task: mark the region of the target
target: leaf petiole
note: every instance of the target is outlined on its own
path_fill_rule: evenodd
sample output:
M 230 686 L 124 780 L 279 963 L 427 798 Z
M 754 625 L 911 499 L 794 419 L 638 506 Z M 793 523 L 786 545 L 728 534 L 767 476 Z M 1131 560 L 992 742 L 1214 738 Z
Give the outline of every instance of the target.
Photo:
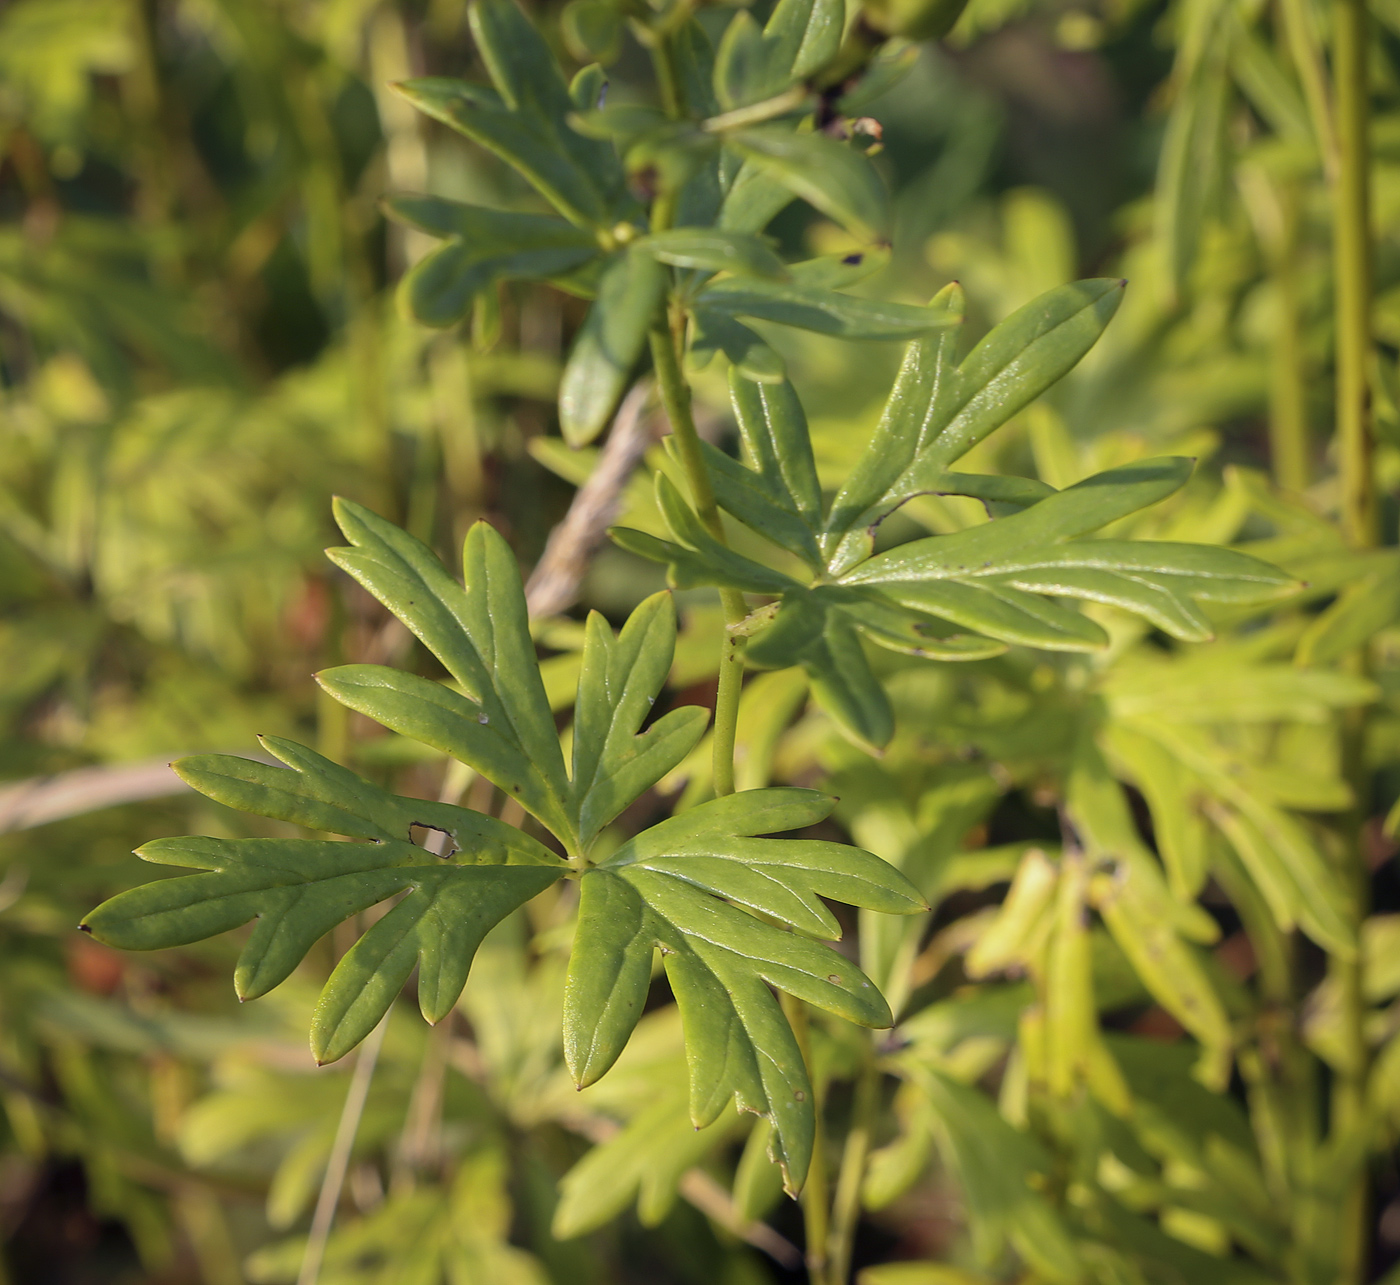
M 650 339 L 658 386 L 676 444 L 697 517 L 708 533 L 720 544 L 728 546 L 690 405 L 690 390 L 682 374 L 675 341 L 669 327 L 663 321 L 653 326 Z M 739 700 L 742 684 L 742 656 L 747 635 L 730 632 L 750 615 L 741 591 L 721 587 L 720 599 L 729 629 L 722 643 L 714 714 L 713 773 L 715 795 L 733 794 L 735 787 L 734 760 Z

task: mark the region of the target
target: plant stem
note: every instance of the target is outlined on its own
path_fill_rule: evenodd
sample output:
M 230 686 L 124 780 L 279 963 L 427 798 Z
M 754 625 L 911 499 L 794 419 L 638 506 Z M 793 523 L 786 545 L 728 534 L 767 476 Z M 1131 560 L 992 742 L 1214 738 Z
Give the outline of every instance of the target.
M 808 1269 L 810 1285 L 828 1285 L 833 1278 L 828 1275 L 829 1212 L 822 1123 L 822 1103 L 816 1079 L 812 1072 L 807 1010 L 803 1001 L 785 992 L 780 992 L 780 1003 L 799 1046 L 812 1088 L 815 1129 L 812 1157 L 806 1181 L 800 1194 L 804 1221 L 806 1265 Z
M 1341 489 L 1341 525 L 1354 548 L 1372 548 L 1378 543 L 1378 511 L 1372 467 L 1369 380 L 1372 351 L 1368 41 L 1366 0 L 1336 0 L 1333 9 L 1333 69 L 1339 161 L 1335 186 L 1334 239 L 1336 332 L 1336 419 Z M 1369 1052 L 1364 1033 L 1366 1006 L 1359 958 L 1332 958 L 1329 970 L 1342 1002 L 1344 1058 L 1333 1085 L 1331 1135 L 1343 1148 L 1365 1125 Z M 1348 833 L 1349 871 L 1358 933 L 1367 910 L 1369 883 L 1363 828 L 1368 810 L 1369 783 L 1364 763 L 1365 716 L 1358 712 L 1344 727 L 1344 759 L 1355 797 Z M 1366 1280 L 1369 1242 L 1369 1188 L 1365 1160 L 1360 1161 L 1343 1204 L 1337 1279 L 1347 1285 Z M 1355 668 L 1365 670 L 1365 654 L 1355 657 Z
M 1280 193 L 1281 218 L 1280 241 L 1274 265 L 1274 276 L 1279 296 L 1277 333 L 1274 340 L 1273 365 L 1270 392 L 1270 444 L 1275 480 L 1286 489 L 1301 493 L 1310 482 L 1310 465 L 1303 350 L 1301 334 L 1301 309 L 1296 268 L 1297 238 L 1296 200 L 1292 192 Z
M 657 324 L 651 330 L 651 349 L 659 387 L 698 518 L 709 534 L 723 545 L 727 541 L 691 411 L 689 388 L 682 375 L 674 333 L 667 325 Z M 742 623 L 749 611 L 740 592 L 732 589 L 720 589 L 720 598 L 728 628 L 721 650 L 713 732 L 713 774 L 715 795 L 732 794 L 735 788 L 734 757 L 739 699 L 742 685 L 744 638 L 732 629 Z
M 376 1064 L 390 1017 L 390 1009 L 361 1045 L 336 1131 L 297 1278 L 297 1285 L 317 1285 L 327 1243 L 345 1179 Z
M 1377 543 L 1377 508 L 1371 464 L 1370 402 L 1368 384 L 1372 345 L 1371 326 L 1371 239 L 1369 186 L 1369 90 L 1367 72 L 1367 17 L 1364 0 L 1336 0 L 1333 14 L 1336 108 L 1340 161 L 1335 191 L 1334 236 L 1336 331 L 1336 415 L 1342 491 L 1341 518 L 1344 531 L 1353 546 L 1367 549 Z
M 828 1279 L 832 1285 L 844 1285 L 849 1276 L 855 1230 L 859 1219 L 860 1193 L 865 1174 L 873 1125 L 878 1104 L 880 1078 L 873 1054 L 863 1068 L 855 1087 L 851 1124 L 847 1133 L 832 1206 L 832 1223 L 828 1240 Z

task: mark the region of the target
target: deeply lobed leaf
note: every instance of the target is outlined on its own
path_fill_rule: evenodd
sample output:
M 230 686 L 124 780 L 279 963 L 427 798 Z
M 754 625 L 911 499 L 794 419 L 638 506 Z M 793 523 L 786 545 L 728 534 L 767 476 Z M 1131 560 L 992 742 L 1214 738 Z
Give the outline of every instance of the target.
M 733 902 L 814 935 L 837 936 L 836 926 L 817 894 L 896 913 L 918 912 L 926 904 L 902 875 L 871 854 L 836 844 L 756 839 L 755 835 L 813 824 L 829 813 L 835 801 L 808 789 L 772 788 L 726 796 L 672 818 L 640 834 L 581 878 L 580 920 L 565 999 L 565 1053 L 570 1070 L 581 1085 L 593 1082 L 614 1063 L 642 1012 L 650 980 L 652 952 L 659 949 L 682 1016 L 691 1075 L 691 1116 L 697 1128 L 712 1122 L 729 1102 L 773 1119 L 776 1155 L 791 1191 L 801 1186 L 810 1160 L 813 1135 L 812 1090 L 800 1051 L 769 984 L 865 1026 L 890 1024 L 889 1008 L 865 974 L 829 948 L 738 909 Z
M 215 754 L 182 761 L 177 770 L 191 785 L 228 806 L 369 840 L 357 843 L 299 839 L 182 838 L 155 840 L 137 852 L 145 860 L 207 872 L 158 882 L 124 892 L 100 905 L 82 925 L 105 943 L 128 949 L 154 949 L 187 944 L 257 920 L 235 970 L 235 985 L 241 999 L 259 997 L 286 979 L 320 937 L 345 920 L 397 895 L 403 898 L 370 928 L 334 969 L 318 1004 L 312 1030 L 312 1048 L 319 1062 L 337 1060 L 373 1029 L 417 966 L 420 1007 L 430 1022 L 442 1019 L 457 1002 L 479 942 L 494 924 L 562 876 L 567 866 L 523 832 L 464 808 L 394 796 L 292 741 L 267 738 L 265 743 L 289 769 Z M 409 841 L 412 826 L 427 826 L 449 834 L 460 860 L 444 860 Z

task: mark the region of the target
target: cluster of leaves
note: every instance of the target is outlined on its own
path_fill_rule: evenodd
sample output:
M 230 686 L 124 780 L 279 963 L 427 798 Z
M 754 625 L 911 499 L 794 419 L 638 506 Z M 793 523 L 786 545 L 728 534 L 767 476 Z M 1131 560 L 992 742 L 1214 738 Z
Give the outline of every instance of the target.
M 834 1280 L 855 1208 L 907 1229 L 900 1202 L 918 1186 L 957 1187 L 966 1218 L 928 1264 L 868 1268 L 863 1280 L 1337 1281 L 1359 1166 L 1391 1146 L 1400 1112 L 1393 915 L 1363 916 L 1349 866 L 1355 825 L 1393 793 L 1395 556 L 1340 540 L 1328 481 L 1298 501 L 1246 469 L 1189 468 L 1218 445 L 1198 424 L 1240 424 L 1314 413 L 1328 337 L 1322 173 L 1332 160 L 1320 13 L 1307 3 L 1263 13 L 1220 2 L 1177 6 L 1178 63 L 1154 225 L 1132 210 L 1122 281 L 1072 282 L 1077 256 L 1051 199 L 1017 191 L 927 247 L 936 269 L 964 280 L 921 307 L 852 293 L 890 259 L 885 188 L 850 119 L 904 74 L 925 94 L 930 64 L 962 100 L 931 182 L 907 184 L 897 225 L 923 227 L 976 177 L 979 98 L 938 61 L 871 33 L 939 34 L 951 6 L 781 4 L 762 12 L 571 3 L 557 29 L 583 70 L 569 82 L 533 26 L 503 0 L 476 7 L 472 30 L 490 81 L 406 80 L 402 95 L 501 160 L 437 197 L 391 196 L 390 257 L 439 238 L 402 286 L 411 313 L 448 334 L 416 337 L 368 295 L 372 198 L 384 184 L 358 124 L 377 101 L 391 186 L 442 178 L 382 82 L 405 75 L 402 16 L 388 5 L 361 34 L 310 5 L 289 25 L 256 0 L 190 8 L 181 31 L 209 66 L 236 59 L 216 104 L 193 103 L 194 142 L 151 106 L 184 95 L 123 3 L 31 0 L 6 10 L 0 97 L 26 184 L 36 137 L 60 185 L 26 187 L 26 222 L 5 227 L 1 303 L 35 354 L 2 332 L 19 448 L 4 463 L 5 755 L 21 771 L 196 745 L 250 746 L 252 726 L 308 735 L 304 667 L 325 663 L 314 750 L 269 734 L 266 761 L 201 754 L 179 768 L 209 805 L 61 826 L 5 926 L 5 1146 L 85 1159 L 92 1207 L 123 1220 L 151 1271 L 166 1269 L 173 1220 L 211 1283 L 257 1238 L 231 1244 L 206 1179 L 268 1193 L 267 1225 L 291 1232 L 309 1213 L 336 1135 L 343 1080 L 298 1075 L 290 1032 L 310 1014 L 317 1058 L 334 1059 L 375 1028 L 413 974 L 433 1032 L 391 1013 L 348 1184 L 321 1281 L 591 1279 L 631 1260 L 615 1241 L 560 1242 L 609 1224 L 632 1202 L 676 1272 L 755 1272 L 754 1259 L 718 1249 L 688 1202 L 740 1237 L 765 1216 L 794 1231 L 780 1188 L 838 1166 Z M 558 405 L 569 443 L 596 436 L 651 350 L 678 337 L 700 404 L 737 422 L 740 457 L 700 444 L 732 548 L 692 509 L 682 453 L 652 453 L 655 487 L 632 484 L 615 538 L 631 580 L 665 563 L 685 614 L 649 598 L 616 637 L 604 621 L 525 623 L 514 554 L 474 518 L 488 494 L 527 549 L 539 520 L 498 395 Z M 357 598 L 323 643 L 291 646 L 283 612 L 315 616 L 321 577 L 309 569 L 331 481 L 440 546 L 467 534 L 463 588 L 419 542 L 349 503 L 337 562 L 421 638 L 448 681 L 342 659 L 404 657 Z M 49 941 L 133 870 L 104 863 L 122 828 L 219 835 L 147 843 L 146 858 L 201 871 L 122 894 L 91 917 L 94 933 L 126 946 L 183 944 L 171 963 L 123 964 L 125 1004 L 66 994 Z M 740 706 L 738 795 L 712 800 L 704 713 L 662 695 L 712 676 L 719 637 L 695 590 L 746 594 L 747 686 Z M 470 314 L 479 348 L 558 288 L 592 302 L 570 354 L 467 351 L 454 328 Z M 275 319 L 304 316 L 307 287 L 321 316 L 345 320 L 347 342 L 249 398 Z M 54 213 L 85 153 L 139 177 L 140 221 Z M 234 976 L 240 996 L 268 995 L 234 1023 L 164 1009 L 221 1010 L 198 939 L 254 920 Z M 848 361 L 830 339 L 912 340 L 885 413 L 849 410 L 881 379 L 881 356 Z M 168 194 L 230 145 L 242 160 L 213 172 L 227 216 L 179 216 Z M 602 76 L 625 40 L 666 54 L 656 100 Z M 1324 1134 L 1318 1080 L 1365 1082 L 1365 1116 Z M 765 230 L 794 199 L 831 221 L 808 249 Z M 302 1272 L 302 1236 L 248 1259 L 251 1279 L 290 1282 Z M 105 130 L 89 72 L 120 78 L 130 138 Z M 537 439 L 531 452 L 577 483 L 595 456 Z M 347 742 L 345 705 L 392 730 Z M 69 952 L 82 980 L 113 960 L 89 944 Z M 1385 426 L 1396 399 L 1383 355 L 1375 397 Z M 925 278 L 916 243 L 894 247 L 903 275 Z M 963 36 L 1001 20 L 974 2 Z M 655 794 L 686 786 L 657 825 Z M 762 837 L 820 823 L 823 839 Z M 560 1150 L 556 1125 L 597 1145 Z M 860 958 L 829 949 L 844 923 Z
M 564 1006 L 565 1055 L 580 1088 L 611 1068 L 642 1015 L 657 949 L 686 1026 L 694 1127 L 709 1125 L 730 1101 L 773 1120 L 777 1157 L 794 1192 L 807 1174 L 814 1130 L 813 1093 L 797 1043 L 766 983 L 864 1025 L 889 1026 L 889 1009 L 861 971 L 818 941 L 840 935 L 819 894 L 869 908 L 906 914 L 925 905 L 897 872 L 862 850 L 816 840 L 763 840 L 751 836 L 806 828 L 825 818 L 835 801 L 809 790 L 771 789 L 719 799 L 651 828 L 599 860 L 599 832 L 691 751 L 706 726 L 704 710 L 682 705 L 642 729 L 672 663 L 676 624 L 667 594 L 643 602 L 616 638 L 599 615 L 590 617 L 575 708 L 571 770 L 568 774 L 531 643 L 515 556 L 493 528 L 479 523 L 467 538 L 464 590 L 422 544 L 357 506 L 342 502 L 338 516 L 353 545 L 334 559 L 403 620 L 445 666 L 460 690 L 382 666 L 348 665 L 320 674 L 322 688 L 352 709 L 458 758 L 514 799 L 554 836 L 573 862 L 561 859 L 524 832 L 467 809 L 394 797 L 300 745 L 264 739 L 285 769 L 219 755 L 183 760 L 176 769 L 190 785 L 227 806 L 365 841 L 358 845 L 299 839 L 166 839 L 142 847 L 144 859 L 210 872 L 123 892 L 91 914 L 83 927 L 111 945 L 138 950 L 183 945 L 258 919 L 235 973 L 240 998 L 258 997 L 285 980 L 318 939 L 338 923 L 395 896 L 400 898 L 341 959 L 320 998 L 311 1043 L 319 1063 L 342 1057 L 378 1024 L 416 967 L 422 1014 L 435 1023 L 454 1010 L 479 943 L 493 926 L 568 873 L 579 881 L 579 924 Z M 454 848 L 446 860 L 411 842 L 414 825 L 446 833 Z

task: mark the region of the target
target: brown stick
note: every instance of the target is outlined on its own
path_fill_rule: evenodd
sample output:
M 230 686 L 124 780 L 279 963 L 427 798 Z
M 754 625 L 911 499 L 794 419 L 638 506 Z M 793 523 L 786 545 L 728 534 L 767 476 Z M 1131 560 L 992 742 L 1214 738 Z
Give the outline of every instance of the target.
M 80 768 L 48 776 L 31 778 L 0 786 L 0 833 L 31 828 L 116 805 L 183 793 L 189 788 L 170 769 L 168 757 L 138 763 Z
M 608 526 L 615 520 L 626 483 L 657 436 L 655 417 L 643 413 L 651 393 L 650 380 L 637 383 L 622 401 L 594 471 L 578 490 L 565 517 L 552 531 L 544 552 L 526 584 L 526 597 L 530 615 L 535 618 L 557 615 L 576 603 L 590 556 L 602 541 Z

